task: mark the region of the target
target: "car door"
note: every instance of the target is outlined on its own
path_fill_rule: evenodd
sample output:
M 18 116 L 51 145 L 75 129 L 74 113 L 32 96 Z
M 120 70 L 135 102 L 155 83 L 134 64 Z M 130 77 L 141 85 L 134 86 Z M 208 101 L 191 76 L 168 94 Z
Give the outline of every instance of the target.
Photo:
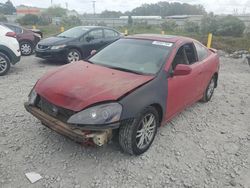
M 202 75 L 200 91 L 201 92 L 203 93 L 207 86 L 211 78 L 213 73 L 210 68 L 211 67 L 209 63 L 211 61 L 209 57 L 209 53 L 208 49 L 201 44 L 197 42 L 194 42 L 194 43 L 198 58 L 198 60 L 202 67 Z
M 170 67 L 168 81 L 168 94 L 167 101 L 166 114 L 165 116 L 167 120 L 169 120 L 179 112 L 181 111 L 191 103 L 196 100 L 197 100 L 197 93 L 199 85 L 200 71 L 200 66 L 195 65 L 197 61 L 197 57 L 192 43 L 188 43 L 183 45 L 182 45 L 177 52 L 173 61 Z M 190 69 L 192 69 L 190 73 L 186 75 L 175 75 L 176 68 L 178 64 L 184 65 Z M 191 50 L 192 51 L 187 52 L 187 48 L 188 46 Z
M 102 43 L 104 43 L 103 39 L 104 41 L 103 29 L 94 29 L 85 34 L 80 40 L 81 41 L 82 41 L 81 47 L 83 54 L 84 57 L 82 58 L 85 58 L 90 55 L 91 51 L 93 50 L 97 50 L 101 48 L 104 44 Z
M 104 29 L 104 45 L 107 45 L 111 43 L 120 38 L 120 34 L 117 32 L 111 29 Z

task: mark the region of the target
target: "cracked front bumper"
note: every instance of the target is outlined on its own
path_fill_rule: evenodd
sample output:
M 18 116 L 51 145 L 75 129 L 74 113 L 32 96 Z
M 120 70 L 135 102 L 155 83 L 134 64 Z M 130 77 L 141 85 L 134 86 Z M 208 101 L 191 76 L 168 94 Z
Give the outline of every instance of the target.
M 46 126 L 51 129 L 60 134 L 66 136 L 75 141 L 81 143 L 86 142 L 92 140 L 96 145 L 101 146 L 105 144 L 111 139 L 112 135 L 112 130 L 108 129 L 100 131 L 95 131 L 83 130 L 79 128 L 77 128 L 69 124 L 63 122 L 45 113 L 38 108 L 30 105 L 27 103 L 24 104 L 26 110 L 38 119 Z

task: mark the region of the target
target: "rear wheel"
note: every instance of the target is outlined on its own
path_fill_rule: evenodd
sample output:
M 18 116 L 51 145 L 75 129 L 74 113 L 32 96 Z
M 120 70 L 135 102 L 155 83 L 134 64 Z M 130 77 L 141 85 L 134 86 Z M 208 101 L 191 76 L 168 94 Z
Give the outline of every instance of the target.
M 126 152 L 133 155 L 139 155 L 147 151 L 151 145 L 155 137 L 157 130 L 158 125 L 159 127 L 159 117 L 158 113 L 155 108 L 150 106 L 150 107 L 145 108 L 134 121 L 130 122 L 126 122 L 122 124 L 119 130 L 119 143 L 122 149 Z
M 10 67 L 10 59 L 4 54 L 0 52 L 0 76 L 3 76 L 4 75 L 9 71 Z
M 81 54 L 78 50 L 74 49 L 70 49 L 67 55 L 67 62 L 69 63 L 79 61 L 81 58 Z
M 202 101 L 205 102 L 206 102 L 210 101 L 213 95 L 216 84 L 216 80 L 215 76 L 213 76 L 208 85 L 203 95 Z
M 22 55 L 24 56 L 28 56 L 32 54 L 33 50 L 32 44 L 29 42 L 23 41 L 25 42 L 21 42 L 20 45 L 20 50 Z

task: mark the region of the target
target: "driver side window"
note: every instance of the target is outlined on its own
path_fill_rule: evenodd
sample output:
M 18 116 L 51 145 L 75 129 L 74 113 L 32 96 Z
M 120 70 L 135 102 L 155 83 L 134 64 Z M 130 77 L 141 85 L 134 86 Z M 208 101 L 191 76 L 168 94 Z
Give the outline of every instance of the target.
M 187 43 L 180 47 L 176 55 L 172 64 L 173 71 L 177 65 L 180 64 L 185 64 L 187 65 L 192 64 L 196 62 L 197 62 L 197 58 L 195 53 L 194 46 L 192 43 Z
M 178 64 L 184 64 L 188 65 L 189 63 L 184 47 L 185 46 L 183 46 L 179 48 L 178 52 L 177 52 L 172 64 L 172 69 L 174 70 Z

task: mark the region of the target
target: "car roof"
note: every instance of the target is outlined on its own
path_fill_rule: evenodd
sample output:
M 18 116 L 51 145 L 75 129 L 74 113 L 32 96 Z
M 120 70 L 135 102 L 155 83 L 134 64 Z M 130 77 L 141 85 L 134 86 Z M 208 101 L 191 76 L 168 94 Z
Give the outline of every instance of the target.
M 153 40 L 167 42 L 176 43 L 178 41 L 195 41 L 192 39 L 187 37 L 171 35 L 154 34 L 135 34 L 137 35 L 128 36 L 125 38 L 140 39 L 149 40 Z
M 112 28 L 103 26 L 77 26 L 75 27 L 80 27 L 88 29 L 88 30 L 101 28 L 102 29 L 110 29 L 115 31 L 118 32 L 118 31 Z

